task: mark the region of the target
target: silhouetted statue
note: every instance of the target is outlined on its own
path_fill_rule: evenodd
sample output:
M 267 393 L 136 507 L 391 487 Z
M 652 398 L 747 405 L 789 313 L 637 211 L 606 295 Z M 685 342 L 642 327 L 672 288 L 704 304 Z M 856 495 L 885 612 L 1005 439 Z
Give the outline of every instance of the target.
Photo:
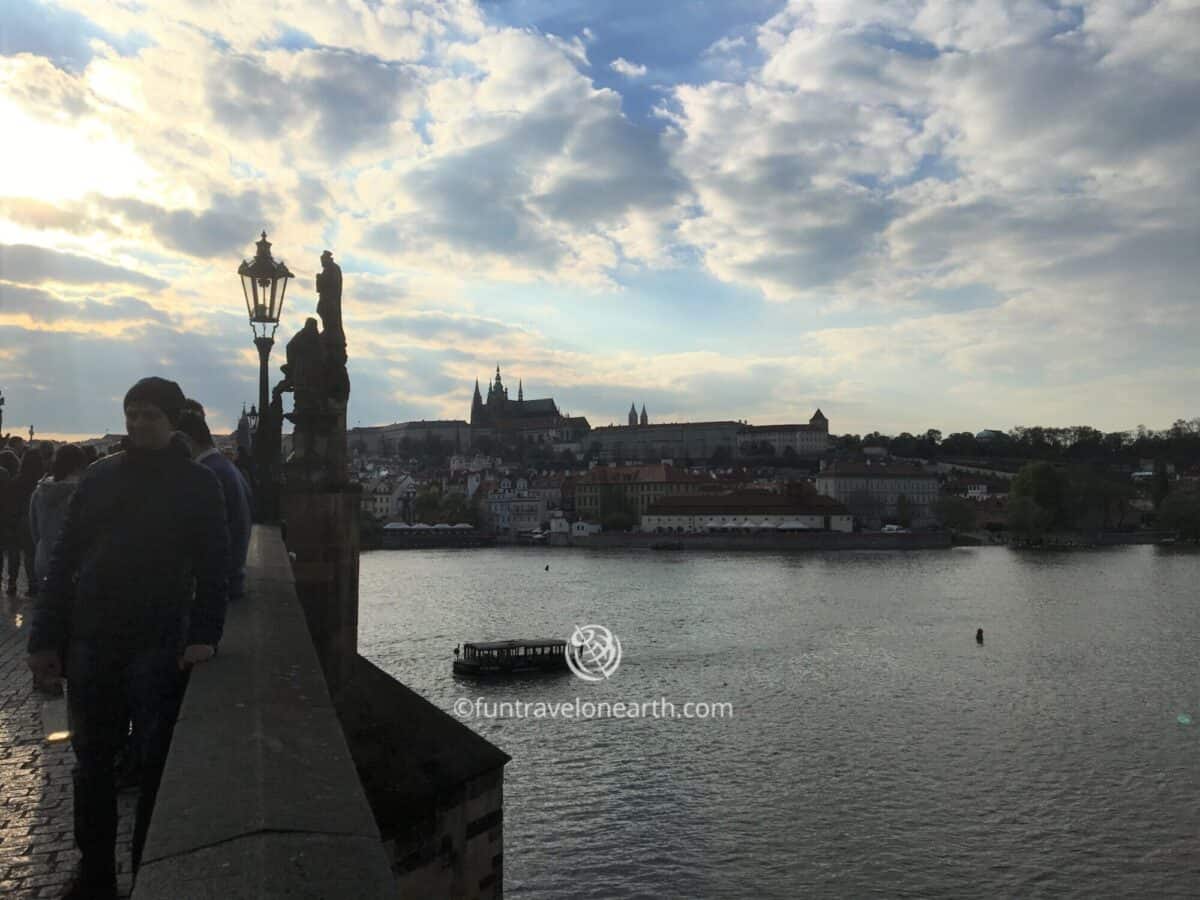
M 347 369 L 346 341 L 342 325 L 342 274 L 330 251 L 325 251 L 321 258 L 323 269 L 316 277 L 317 309 L 324 329 L 319 331 L 316 318 L 307 318 L 303 329 L 288 342 L 286 349 L 287 362 L 281 369 L 285 376 L 275 390 L 293 392 L 294 398 L 293 411 L 286 416 L 295 424 L 292 453 L 287 460 L 287 482 L 321 488 L 338 488 L 348 483 L 345 419 L 350 387 Z
M 339 363 L 346 363 L 346 344 L 342 321 L 341 299 L 342 295 L 342 273 L 340 267 L 334 262 L 331 251 L 327 250 L 321 255 L 322 271 L 316 275 L 316 289 L 319 296 L 317 312 L 321 320 L 323 338 L 331 359 Z
M 320 412 L 327 393 L 326 386 L 327 377 L 326 368 L 327 355 L 325 345 L 317 328 L 317 319 L 308 317 L 302 329 L 293 336 L 286 346 L 286 364 L 280 368 L 286 376 L 280 386 L 294 394 L 294 412 Z

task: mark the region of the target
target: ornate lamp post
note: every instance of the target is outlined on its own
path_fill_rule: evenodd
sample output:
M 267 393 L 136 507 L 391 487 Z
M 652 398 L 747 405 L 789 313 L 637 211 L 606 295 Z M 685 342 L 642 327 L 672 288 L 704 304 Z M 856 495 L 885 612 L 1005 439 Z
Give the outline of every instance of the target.
M 263 230 L 254 260 L 243 260 L 238 270 L 242 283 L 249 319 L 260 359 L 259 412 L 265 410 L 269 406 L 268 361 L 282 309 L 288 279 L 294 277 L 283 262 L 274 260 L 270 253 L 271 244 Z
M 263 230 L 254 260 L 244 260 L 237 271 L 241 279 L 248 315 L 260 361 L 259 397 L 253 446 L 254 464 L 257 481 L 257 517 L 259 521 L 271 521 L 276 514 L 273 475 L 276 460 L 269 458 L 278 454 L 257 430 L 266 418 L 270 403 L 268 376 L 268 361 L 282 310 L 288 279 L 294 277 L 283 262 L 274 260 L 270 252 L 271 245 Z

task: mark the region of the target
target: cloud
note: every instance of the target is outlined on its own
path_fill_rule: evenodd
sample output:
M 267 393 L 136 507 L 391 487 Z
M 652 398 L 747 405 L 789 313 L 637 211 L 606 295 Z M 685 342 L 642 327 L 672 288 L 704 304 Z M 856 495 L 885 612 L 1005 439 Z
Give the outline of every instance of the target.
M 241 55 L 214 58 L 209 63 L 206 81 L 213 117 L 233 135 L 250 134 L 267 142 L 277 137 L 285 123 L 288 131 L 300 130 L 310 152 L 336 163 L 360 147 L 378 145 L 392 136 L 392 128 L 404 115 L 410 94 L 420 87 L 415 73 L 409 66 L 346 49 L 319 47 L 288 53 Z
M 123 324 L 151 322 L 168 323 L 170 319 L 166 312 L 138 298 L 127 296 L 118 296 L 102 301 L 86 298 L 79 301 L 66 301 L 45 290 L 0 282 L 0 316 L 24 316 L 36 325 L 72 323 L 79 329 L 91 324 Z
M 638 78 L 646 75 L 648 71 L 646 65 L 636 64 L 631 62 L 619 56 L 610 63 L 610 68 L 617 73 L 629 78 Z
M 221 194 L 214 195 L 211 208 L 199 213 L 186 209 L 169 210 L 132 198 L 105 198 L 100 201 L 101 207 L 111 213 L 123 217 L 126 221 L 147 227 L 155 239 L 164 246 L 199 258 L 236 257 L 246 243 L 247 237 L 262 229 L 267 217 L 264 211 L 263 199 L 257 191 L 248 191 L 236 196 Z
M 0 279 L 21 284 L 38 284 L 46 282 L 55 282 L 79 284 L 104 284 L 121 283 L 156 290 L 165 287 L 166 283 L 158 279 L 132 270 L 74 254 L 30 245 L 0 245 Z
M 1141 12 L 964 3 L 858 4 L 850 6 L 794 2 L 760 29 L 757 42 L 765 57 L 756 74 L 741 84 L 714 82 L 675 90 L 673 159 L 696 193 L 698 212 L 681 223 L 680 233 L 698 247 L 709 270 L 723 279 L 753 284 L 774 300 L 885 302 L 927 288 L 982 279 L 1009 296 L 1052 274 L 1061 290 L 1087 295 L 1066 273 L 1107 248 L 1119 261 L 1122 247 L 1144 228 L 1182 228 L 1197 218 L 1195 203 L 1170 199 L 1196 196 L 1197 170 L 1190 160 L 1200 142 L 1200 81 L 1177 51 L 1195 43 L 1196 14 L 1162 4 Z M 1190 270 L 1170 262 L 1176 289 Z
M 0 198 L 0 217 L 36 230 L 59 230 L 75 233 L 84 233 L 93 229 L 94 225 L 79 208 L 64 207 L 30 198 L 14 197 Z
M 430 144 L 425 156 L 393 180 L 393 201 L 401 214 L 364 228 L 364 240 L 379 254 L 405 251 L 458 266 L 474 264 L 498 274 L 594 279 L 616 264 L 619 251 L 633 257 L 640 254 L 635 228 L 665 217 L 684 188 L 657 133 L 633 125 L 621 112 L 619 95 L 594 88 L 557 49 L 531 34 L 505 30 L 457 51 L 475 70 L 474 77 L 440 81 L 428 90 Z
M 145 39 L 132 33 L 121 38 L 107 31 L 85 16 L 52 3 L 35 0 L 8 0 L 5 5 L 4 24 L 0 31 L 0 55 L 9 56 L 26 53 L 47 58 L 56 66 L 70 72 L 81 72 L 95 56 L 94 42 L 101 41 L 129 53 L 145 43 Z

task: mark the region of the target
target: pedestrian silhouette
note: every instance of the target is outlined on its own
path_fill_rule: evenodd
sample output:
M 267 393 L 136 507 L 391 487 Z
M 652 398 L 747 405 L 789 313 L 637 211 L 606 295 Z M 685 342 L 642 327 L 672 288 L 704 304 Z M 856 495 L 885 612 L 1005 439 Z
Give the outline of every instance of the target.
M 976 635 L 976 640 L 978 644 L 983 644 L 984 641 L 983 630 L 982 628 L 978 628 Z
M 115 848 L 118 826 L 114 765 L 132 717 L 142 777 L 131 842 L 132 872 L 136 875 L 186 681 L 185 670 L 213 658 L 223 630 L 229 577 L 229 540 L 219 479 L 208 468 L 191 460 L 187 447 L 173 435 L 186 400 L 177 383 L 148 377 L 132 387 L 123 400 L 129 448 L 90 467 L 70 500 L 32 616 L 28 662 L 38 688 L 54 686 L 67 673 L 71 739 L 76 758 L 73 799 L 75 834 L 81 861 L 66 897 L 116 898 Z

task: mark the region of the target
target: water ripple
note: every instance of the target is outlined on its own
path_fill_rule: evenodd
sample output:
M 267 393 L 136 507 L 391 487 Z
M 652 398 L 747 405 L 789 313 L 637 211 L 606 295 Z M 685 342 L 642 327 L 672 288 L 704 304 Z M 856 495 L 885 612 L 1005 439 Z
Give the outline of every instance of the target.
M 1026 897 L 1195 896 L 1200 865 L 1200 727 L 1179 725 L 1181 712 L 1200 717 L 1197 656 L 1199 555 L 1142 547 L 1083 554 L 1023 554 L 992 548 L 914 554 L 846 553 L 807 556 L 508 550 L 367 553 L 361 558 L 361 650 L 446 711 L 460 696 L 492 700 L 729 701 L 736 712 L 730 720 L 473 720 L 472 727 L 512 755 L 505 783 L 505 885 L 508 896 L 538 898 L 882 896 L 913 897 L 1019 896 Z M 627 656 L 611 682 L 593 687 L 571 678 L 480 686 L 449 677 L 450 649 L 463 640 L 528 635 L 562 635 L 586 621 L 606 624 L 620 636 Z M 973 642 L 976 627 L 985 628 L 986 645 Z

